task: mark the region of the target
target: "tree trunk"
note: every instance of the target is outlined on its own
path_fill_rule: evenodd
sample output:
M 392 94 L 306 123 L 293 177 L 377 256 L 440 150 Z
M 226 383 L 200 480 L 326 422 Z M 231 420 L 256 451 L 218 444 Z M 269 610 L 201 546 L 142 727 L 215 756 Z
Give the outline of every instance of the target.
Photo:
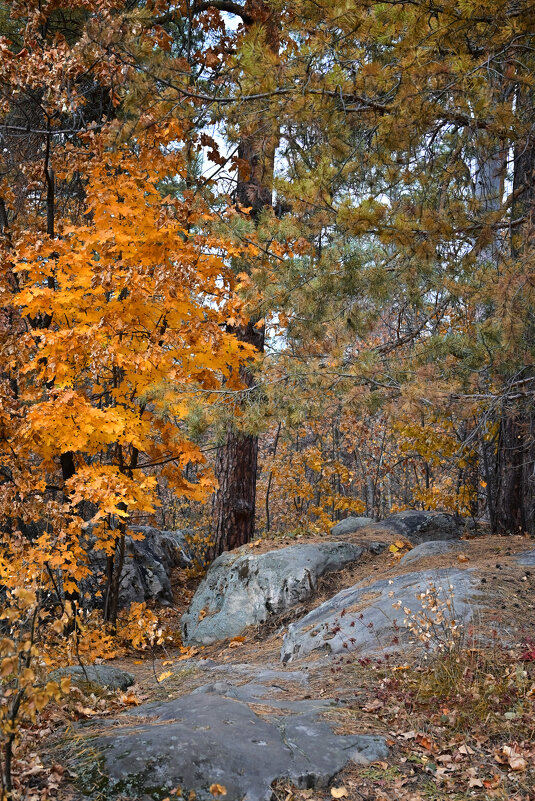
M 215 470 L 219 488 L 214 498 L 213 513 L 213 545 L 210 552 L 213 559 L 226 550 L 231 550 L 253 540 L 255 531 L 256 486 L 258 453 L 258 437 L 254 435 L 245 435 L 232 427 L 227 430 L 226 442 L 218 451 Z M 238 207 L 251 209 L 252 218 L 257 221 L 263 209 L 272 205 L 272 188 L 277 132 L 273 123 L 262 114 L 254 113 L 254 127 L 247 123 L 248 132 L 242 136 L 238 150 L 240 162 L 236 195 Z M 266 44 L 272 53 L 278 53 L 279 43 L 279 28 L 278 17 L 264 0 L 249 0 L 245 5 L 244 25 L 249 28 L 253 23 L 265 26 Z M 257 321 L 253 319 L 248 325 L 233 330 L 240 340 L 254 344 L 258 351 L 262 353 L 264 346 L 264 329 L 254 328 Z M 245 369 L 242 376 L 247 386 L 253 386 L 253 376 Z
M 219 484 L 214 500 L 213 515 L 213 543 L 211 551 L 212 559 L 227 550 L 231 550 L 254 539 L 255 523 L 256 489 L 258 450 L 258 436 L 244 434 L 231 426 L 227 431 L 225 444 L 218 449 L 215 469 Z M 253 344 L 259 351 L 263 351 L 264 331 L 257 329 L 251 321 L 247 326 L 236 332 L 241 340 Z M 249 370 L 242 370 L 242 377 L 249 388 L 253 385 L 253 376 Z
M 512 402 L 505 396 L 501 414 L 496 463 L 496 478 L 495 529 L 497 533 L 516 534 L 520 531 L 535 534 L 535 461 L 535 413 L 532 391 L 535 378 L 532 365 L 524 364 L 513 378 L 517 383 L 512 392 L 517 396 Z M 517 196 L 512 211 L 513 219 L 525 219 L 519 229 L 513 229 L 511 241 L 511 254 L 513 259 L 521 259 L 533 252 L 535 236 L 535 142 L 531 131 L 527 140 L 517 143 L 514 149 L 513 193 Z M 523 347 L 532 351 L 535 343 L 535 323 L 532 310 L 526 319 Z M 519 91 L 517 103 L 533 104 L 533 92 Z M 524 391 L 525 395 L 518 398 L 518 381 L 521 381 L 520 392 Z
M 495 527 L 498 534 L 534 533 L 534 487 L 531 479 L 535 455 L 534 428 L 534 411 L 523 402 L 513 406 L 505 407 L 502 413 L 498 444 L 497 472 L 498 478 L 498 488 L 495 506 Z

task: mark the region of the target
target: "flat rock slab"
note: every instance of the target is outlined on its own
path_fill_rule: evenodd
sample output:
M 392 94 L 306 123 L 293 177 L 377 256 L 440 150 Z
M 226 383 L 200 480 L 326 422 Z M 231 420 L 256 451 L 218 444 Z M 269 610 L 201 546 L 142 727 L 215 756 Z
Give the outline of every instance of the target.
M 205 670 L 212 672 L 220 672 L 229 673 L 235 676 L 239 675 L 252 678 L 259 683 L 280 681 L 293 682 L 303 685 L 307 684 L 309 680 L 308 672 L 277 669 L 244 663 L 219 664 L 209 660 L 203 660 L 206 662 L 211 661 L 211 665 L 200 666 Z
M 181 621 L 183 640 L 186 644 L 200 644 L 205 645 L 239 635 L 249 626 L 262 623 L 272 615 L 282 612 L 308 599 L 315 592 L 319 577 L 326 573 L 338 570 L 350 563 L 359 561 L 366 549 L 347 542 L 329 542 L 318 544 L 306 544 L 291 546 L 261 554 L 225 552 L 213 562 L 196 592 L 191 605 Z
M 134 684 L 135 680 L 133 675 L 125 671 L 112 666 L 104 665 L 98 665 L 86 666 L 83 668 L 79 665 L 60 668 L 49 674 L 48 678 L 52 681 L 57 681 L 63 677 L 70 676 L 72 684 L 84 684 L 88 682 L 112 690 L 119 690 L 124 691 L 129 687 Z
M 351 516 L 335 524 L 330 531 L 331 535 L 336 536 L 341 536 L 353 533 L 365 527 L 374 523 L 373 518 L 367 517 L 357 517 Z
M 332 699 L 326 698 L 299 700 L 292 700 L 287 697 L 287 691 L 275 684 L 265 685 L 255 682 L 251 682 L 238 686 L 229 681 L 216 681 L 194 689 L 192 694 L 207 693 L 217 694 L 231 698 L 250 704 L 261 704 L 272 709 L 301 714 L 313 715 L 325 709 L 337 705 Z
M 406 538 L 414 545 L 430 541 L 459 539 L 465 526 L 452 515 L 443 512 L 412 510 L 406 510 L 389 516 L 374 528 L 377 532 L 383 531 L 392 535 L 399 535 Z
M 400 561 L 401 564 L 410 564 L 421 559 L 444 555 L 452 553 L 454 554 L 459 553 L 466 549 L 470 545 L 466 542 L 462 542 L 457 540 L 445 541 L 440 540 L 426 542 L 416 546 L 403 556 Z
M 209 789 L 214 782 L 226 788 L 225 801 L 270 801 L 272 794 L 271 783 L 278 778 L 285 778 L 302 788 L 325 787 L 350 759 L 362 764 L 386 758 L 389 749 L 382 737 L 362 735 L 336 736 L 328 724 L 318 720 L 314 712 L 270 716 L 269 720 L 258 715 L 245 702 L 208 689 L 164 703 L 145 705 L 113 722 L 99 721 L 111 729 L 91 739 L 79 740 L 86 755 L 91 753 L 91 759 L 79 757 L 74 769 L 80 777 L 80 786 L 86 798 L 114 798 L 161 801 L 172 790 L 181 786 L 184 798 L 193 790 L 198 801 L 214 801 Z
M 522 552 L 523 553 L 516 554 L 515 558 L 518 564 L 522 566 L 527 566 L 525 567 L 534 566 L 535 568 L 535 549 L 530 551 Z
M 473 570 L 439 569 L 441 570 L 416 572 L 397 577 L 392 580 L 380 580 L 367 587 L 357 585 L 344 590 L 322 604 L 294 624 L 290 625 L 283 641 L 280 658 L 284 663 L 306 656 L 314 651 L 324 650 L 334 654 L 355 651 L 363 655 L 379 655 L 396 650 L 409 641 L 411 635 L 404 622 L 407 614 L 403 609 L 410 609 L 414 615 L 422 611 L 422 605 L 417 596 L 433 586 L 439 589 L 439 597 L 446 601 L 450 596 L 453 602 L 454 616 L 457 621 L 468 621 L 472 614 L 473 596 L 477 582 Z M 394 602 L 401 602 L 400 609 L 393 606 Z

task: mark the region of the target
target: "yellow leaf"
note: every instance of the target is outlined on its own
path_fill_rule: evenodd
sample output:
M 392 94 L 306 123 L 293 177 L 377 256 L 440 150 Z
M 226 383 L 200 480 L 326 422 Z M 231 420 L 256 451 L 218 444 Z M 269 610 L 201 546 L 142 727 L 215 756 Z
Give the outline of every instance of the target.
M 17 664 L 17 657 L 13 656 L 12 657 L 8 657 L 3 660 L 0 667 L 0 675 L 3 679 L 8 676 L 14 672 Z
M 178 657 L 178 661 L 181 661 L 189 659 L 199 653 L 198 649 L 192 646 L 193 647 L 186 648 L 182 647 L 180 648 L 182 656 Z
M 330 791 L 333 798 L 338 799 L 345 797 L 347 797 L 348 793 L 346 787 L 342 786 L 337 788 L 336 787 L 332 787 Z
M 172 675 L 172 671 L 163 671 L 157 678 L 157 682 L 161 682 L 168 678 Z
M 210 786 L 210 793 L 215 796 L 223 796 L 227 795 L 227 790 L 225 786 L 218 784 L 215 783 Z

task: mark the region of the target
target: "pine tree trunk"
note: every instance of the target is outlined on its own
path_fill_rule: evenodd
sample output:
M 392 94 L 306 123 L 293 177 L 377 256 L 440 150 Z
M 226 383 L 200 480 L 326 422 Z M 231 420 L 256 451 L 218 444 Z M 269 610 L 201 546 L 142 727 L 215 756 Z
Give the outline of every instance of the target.
M 256 487 L 258 455 L 258 436 L 243 434 L 232 427 L 227 430 L 226 442 L 218 451 L 215 470 L 219 488 L 214 498 L 211 558 L 215 558 L 224 551 L 231 550 L 253 540 L 255 531 Z M 236 198 L 238 207 L 249 209 L 253 219 L 257 221 L 263 209 L 272 205 L 272 189 L 275 151 L 278 132 L 273 124 L 260 115 L 256 115 L 256 128 L 242 136 L 238 150 L 241 166 L 239 170 Z M 266 43 L 273 53 L 277 53 L 279 45 L 279 24 L 277 15 L 264 0 L 248 0 L 245 6 L 249 26 L 254 23 L 264 25 L 266 33 Z M 258 351 L 262 352 L 264 345 L 264 330 L 255 328 L 256 322 L 253 318 L 246 327 L 235 328 L 234 332 L 241 341 L 254 344 Z M 241 374 L 247 386 L 253 386 L 253 376 L 245 369 Z
M 515 383 L 510 393 L 515 395 L 515 400 L 509 400 L 506 394 L 502 408 L 496 465 L 496 481 L 497 491 L 494 526 L 497 533 L 514 534 L 520 531 L 535 534 L 535 411 L 532 392 L 535 375 L 532 365 L 526 364 L 512 376 L 507 377 Z M 513 229 L 511 244 L 512 259 L 520 259 L 533 250 L 535 243 L 535 142 L 531 132 L 527 140 L 516 144 L 514 151 L 513 193 L 517 196 L 512 211 L 513 219 L 525 219 L 518 229 Z M 535 320 L 532 312 L 523 335 L 523 347 L 532 351 L 535 345 Z M 533 103 L 533 91 L 519 91 L 517 103 Z
M 214 498 L 213 515 L 213 543 L 210 556 L 214 558 L 224 551 L 231 550 L 254 539 L 255 525 L 256 487 L 258 455 L 258 436 L 244 434 L 233 427 L 228 427 L 225 444 L 218 449 L 215 472 L 219 482 L 219 486 Z M 254 345 L 259 351 L 263 351 L 264 331 L 255 327 L 251 321 L 247 326 L 236 331 L 241 340 Z M 242 370 L 242 378 L 248 387 L 253 386 L 253 375 L 247 370 Z
M 495 523 L 496 533 L 502 534 L 535 533 L 534 524 L 535 501 L 532 477 L 535 454 L 534 428 L 535 418 L 533 412 L 524 401 L 512 407 L 504 408 L 501 419 L 498 446 L 497 473 L 498 480 L 495 507 Z

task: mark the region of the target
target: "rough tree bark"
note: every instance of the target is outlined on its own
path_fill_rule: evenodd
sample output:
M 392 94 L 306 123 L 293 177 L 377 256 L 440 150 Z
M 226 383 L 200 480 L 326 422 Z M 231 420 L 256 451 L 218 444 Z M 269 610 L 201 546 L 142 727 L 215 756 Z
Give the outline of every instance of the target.
M 501 414 L 496 463 L 496 494 L 494 527 L 497 533 L 514 534 L 520 531 L 535 534 L 535 410 L 533 400 L 533 390 L 535 383 L 535 370 L 533 365 L 526 364 L 514 377 L 513 399 L 505 395 Z M 532 128 L 526 140 L 517 143 L 514 149 L 514 163 L 513 192 L 516 198 L 512 211 L 513 219 L 523 221 L 519 229 L 514 228 L 511 240 L 511 254 L 513 259 L 532 258 L 535 241 L 535 140 Z M 535 310 L 531 310 L 523 335 L 523 347 L 526 353 L 533 352 L 535 345 Z M 533 103 L 533 91 L 519 91 L 517 103 Z
M 500 423 L 497 458 L 497 495 L 495 505 L 495 530 L 501 534 L 515 534 L 523 532 L 534 533 L 534 491 L 532 478 L 535 453 L 535 417 L 531 400 L 531 398 L 511 404 L 505 402 Z
M 220 486 L 214 497 L 213 511 L 212 558 L 227 550 L 231 550 L 253 540 L 255 531 L 256 489 L 258 453 L 258 436 L 246 435 L 230 426 L 226 434 L 226 442 L 219 448 L 216 463 L 216 476 Z M 263 209 L 272 205 L 272 188 L 276 139 L 276 132 L 271 118 L 259 114 L 256 118 L 255 127 L 242 136 L 238 153 L 241 165 L 238 176 L 236 199 L 240 207 L 250 208 L 253 219 L 257 220 Z M 247 28 L 254 24 L 264 25 L 267 46 L 274 53 L 278 53 L 279 41 L 279 22 L 277 16 L 264 0 L 249 0 L 244 4 L 243 22 Z M 237 328 L 233 331 L 242 341 L 253 344 L 260 353 L 264 347 L 264 329 L 255 327 L 256 320 L 252 319 L 247 326 Z M 241 375 L 248 388 L 253 385 L 253 375 L 245 369 Z
M 224 551 L 233 549 L 252 540 L 254 536 L 258 450 L 258 437 L 254 435 L 246 435 L 230 427 L 226 434 L 226 441 L 218 450 L 216 461 L 216 474 L 219 484 L 214 500 L 213 515 L 214 534 L 213 539 L 213 558 Z M 236 332 L 241 340 L 254 345 L 259 350 L 263 349 L 264 330 L 255 329 L 253 322 Z M 242 377 L 248 387 L 253 386 L 253 376 L 249 371 L 243 370 Z

